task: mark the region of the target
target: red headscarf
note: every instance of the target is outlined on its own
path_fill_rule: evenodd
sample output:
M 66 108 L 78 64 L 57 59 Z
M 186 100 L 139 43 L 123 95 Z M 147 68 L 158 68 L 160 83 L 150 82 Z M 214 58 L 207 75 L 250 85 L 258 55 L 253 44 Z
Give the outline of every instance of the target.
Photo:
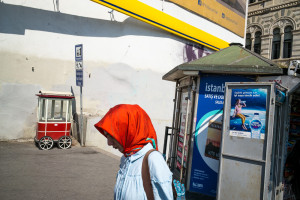
M 157 150 L 157 138 L 156 133 L 149 117 L 147 114 L 140 106 L 136 105 L 120 104 L 110 109 L 106 114 L 99 122 L 94 125 L 99 132 L 105 136 L 104 130 L 114 138 L 121 144 L 124 149 L 123 153 L 126 157 L 135 153 L 148 143 L 151 142 L 154 148 Z

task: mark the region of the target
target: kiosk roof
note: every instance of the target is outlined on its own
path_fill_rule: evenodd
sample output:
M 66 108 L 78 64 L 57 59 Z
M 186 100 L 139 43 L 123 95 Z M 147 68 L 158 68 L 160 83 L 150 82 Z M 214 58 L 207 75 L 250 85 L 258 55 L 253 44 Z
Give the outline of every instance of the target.
M 209 55 L 196 60 L 195 60 L 179 65 L 167 73 L 163 76 L 163 80 L 175 81 L 188 75 L 197 75 L 200 73 L 207 73 L 230 74 L 258 75 L 280 75 L 283 73 L 282 68 L 274 62 L 251 51 L 245 48 L 240 45 L 235 44 L 231 44 L 231 46 Z
M 39 94 L 36 94 L 37 96 L 49 98 L 66 98 L 71 99 L 69 98 L 74 98 L 73 94 L 69 92 L 65 92 L 49 91 L 39 91 Z

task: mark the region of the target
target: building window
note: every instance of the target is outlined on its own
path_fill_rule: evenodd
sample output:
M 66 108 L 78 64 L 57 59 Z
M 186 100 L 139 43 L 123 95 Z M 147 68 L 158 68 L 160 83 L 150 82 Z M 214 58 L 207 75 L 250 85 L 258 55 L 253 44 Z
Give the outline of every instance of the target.
M 249 0 L 249 4 L 252 3 L 263 1 L 264 0 Z
M 292 28 L 291 26 L 287 26 L 286 28 L 285 26 L 284 33 L 284 41 L 283 54 L 283 58 L 289 58 L 291 57 L 292 49 L 292 38 L 293 40 L 292 32 Z
M 252 34 L 248 33 L 246 35 L 246 43 L 245 48 L 251 50 L 251 44 L 252 46 L 251 39 L 251 35 Z
M 261 37 L 262 33 L 259 31 L 258 30 L 255 34 L 254 47 L 254 52 L 258 54 L 262 53 L 261 52 Z
M 280 45 L 281 39 L 280 34 L 280 30 L 279 28 L 275 28 L 273 31 L 273 36 L 272 51 L 272 59 L 278 59 L 280 56 Z

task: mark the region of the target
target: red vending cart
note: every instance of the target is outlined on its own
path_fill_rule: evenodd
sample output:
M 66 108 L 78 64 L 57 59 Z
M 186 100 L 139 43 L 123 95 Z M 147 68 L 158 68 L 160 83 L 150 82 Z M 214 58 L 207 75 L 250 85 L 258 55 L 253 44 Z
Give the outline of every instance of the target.
M 55 141 L 58 147 L 62 149 L 66 149 L 71 147 L 72 141 L 70 136 L 72 112 L 72 100 L 74 97 L 71 93 L 65 92 L 43 91 L 39 91 L 38 95 L 38 120 L 35 141 L 40 149 L 44 150 L 48 150 L 52 148 Z

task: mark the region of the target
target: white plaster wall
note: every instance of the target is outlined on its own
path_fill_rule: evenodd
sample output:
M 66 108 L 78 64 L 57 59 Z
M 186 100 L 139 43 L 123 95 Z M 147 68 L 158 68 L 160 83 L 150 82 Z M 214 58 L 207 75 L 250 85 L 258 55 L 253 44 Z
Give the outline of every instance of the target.
M 79 113 L 79 89 L 76 85 L 75 78 L 74 45 L 83 43 L 84 76 L 83 99 L 83 110 L 85 115 L 90 116 L 97 121 L 113 106 L 121 103 L 138 104 L 146 110 L 152 120 L 158 135 L 160 151 L 163 144 L 164 126 L 171 126 L 175 83 L 162 81 L 162 76 L 176 66 L 186 61 L 185 46 L 189 42 L 159 29 L 114 11 L 113 15 L 109 14 L 110 9 L 89 1 L 77 0 L 70 1 L 66 0 L 2 0 L 0 4 L 0 100 L 1 104 L 0 113 L 0 140 L 26 138 L 34 138 L 35 132 L 37 99 L 35 95 L 40 90 L 74 91 L 76 99 L 76 109 Z M 92 121 L 88 121 L 87 134 L 91 134 L 89 140 L 93 146 L 98 144 L 103 146 L 103 140 L 95 135 Z M 212 53 L 210 49 L 203 49 L 207 53 Z
M 1 122 L 0 127 L 1 139 L 7 140 L 21 138 L 26 138 L 31 137 L 35 132 L 35 127 L 36 113 L 35 104 L 32 104 L 32 102 L 36 103 L 35 97 L 30 93 L 34 93 L 41 88 L 37 85 L 32 84 L 24 85 L 26 84 L 10 83 L 4 83 L 1 88 L 0 99 L 1 104 L 0 117 Z

